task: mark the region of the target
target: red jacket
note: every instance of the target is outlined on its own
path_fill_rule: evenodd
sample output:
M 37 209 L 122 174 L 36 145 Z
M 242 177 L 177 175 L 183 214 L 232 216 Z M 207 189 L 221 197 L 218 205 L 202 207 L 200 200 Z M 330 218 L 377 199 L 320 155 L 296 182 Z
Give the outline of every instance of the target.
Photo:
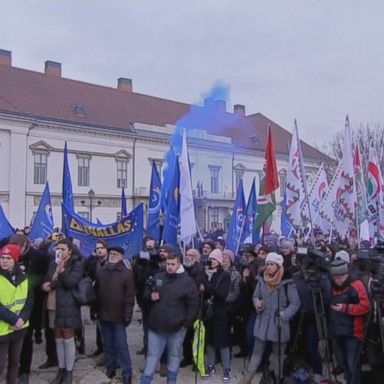
M 370 304 L 368 294 L 366 288 L 361 280 L 355 279 L 348 277 L 347 281 L 340 287 L 333 283 L 332 288 L 332 294 L 331 305 L 338 304 L 342 304 L 342 308 L 341 311 L 336 311 L 331 308 L 330 311 L 330 333 L 332 337 L 353 337 L 359 340 L 363 340 L 364 316 L 369 310 Z

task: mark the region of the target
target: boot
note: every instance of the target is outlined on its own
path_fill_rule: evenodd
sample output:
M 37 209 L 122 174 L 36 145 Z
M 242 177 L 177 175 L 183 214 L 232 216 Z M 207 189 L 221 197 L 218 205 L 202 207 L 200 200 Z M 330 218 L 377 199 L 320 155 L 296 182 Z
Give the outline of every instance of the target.
M 61 368 L 60 367 L 56 376 L 49 384 L 61 384 L 63 381 L 65 373 L 65 369 Z
M 62 382 L 62 384 L 72 384 L 73 380 L 73 371 L 68 371 L 66 370 L 64 374 L 64 378 Z
M 261 373 L 249 372 L 245 372 L 242 378 L 238 383 L 239 384 L 251 384 L 254 377 L 256 378 L 256 381 L 253 382 L 253 384 L 259 384 L 260 381 L 262 377 L 262 375 Z

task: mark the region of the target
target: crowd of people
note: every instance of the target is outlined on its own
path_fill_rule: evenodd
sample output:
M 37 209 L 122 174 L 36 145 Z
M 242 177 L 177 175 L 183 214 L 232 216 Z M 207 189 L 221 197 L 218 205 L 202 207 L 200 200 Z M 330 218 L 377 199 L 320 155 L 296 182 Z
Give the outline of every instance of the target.
M 276 244 L 242 244 L 237 255 L 226 248 L 221 227 L 215 240 L 207 239 L 195 247 L 187 247 L 181 251 L 168 244 L 158 244 L 149 236 L 143 240 L 143 250 L 131 260 L 124 259 L 124 248 L 109 245 L 102 239 L 97 241 L 92 255 L 82 255 L 75 242 L 56 231 L 39 245 L 32 245 L 26 234 L 16 234 L 0 241 L 0 375 L 7 366 L 7 383 L 29 383 L 34 342 L 45 343 L 47 360 L 38 368 L 59 367 L 50 384 L 72 383 L 76 353 L 84 353 L 84 327 L 79 304 L 72 292 L 86 276 L 91 279 L 97 299 L 89 304 L 90 316 L 96 323 L 95 356 L 102 353 L 105 357 L 106 375 L 112 379 L 120 366 L 123 384 L 132 384 L 133 369 L 127 338 L 127 327 L 131 324 L 135 302 L 141 309 L 143 336 L 141 353 L 145 356 L 145 364 L 137 381 L 143 384 L 151 383 L 157 371 L 169 384 L 176 383 L 179 369 L 191 365 L 208 383 L 214 375 L 221 374 L 223 384 L 231 381 L 231 360 L 242 357 L 245 362 L 240 384 L 249 384 L 267 380 L 278 383 L 290 375 L 295 365 L 300 364 L 316 383 L 325 382 L 324 375 L 344 373 L 346 384 L 360 384 L 362 356 L 375 374 L 373 383 L 384 383 L 384 359 L 379 335 L 381 330 L 381 300 L 375 300 L 383 287 L 375 279 L 370 268 L 353 268 L 359 262 L 356 241 L 341 241 L 336 244 L 328 244 L 322 235 L 317 236 L 315 246 L 306 253 L 298 247 L 298 240 L 282 239 Z M 204 325 L 205 332 L 203 340 L 196 338 L 195 320 Z M 325 339 L 325 348 L 318 347 L 320 339 Z M 373 296 L 371 286 L 375 287 Z

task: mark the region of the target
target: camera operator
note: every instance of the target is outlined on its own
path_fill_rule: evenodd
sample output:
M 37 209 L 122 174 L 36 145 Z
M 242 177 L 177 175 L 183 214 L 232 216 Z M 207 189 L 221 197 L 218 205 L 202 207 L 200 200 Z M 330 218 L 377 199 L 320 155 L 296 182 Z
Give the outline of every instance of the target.
M 331 297 L 330 324 L 330 334 L 334 341 L 334 347 L 338 350 L 336 351 L 343 359 L 344 376 L 347 384 L 357 384 L 360 382 L 359 355 L 361 351 L 361 345 L 363 338 L 364 316 L 369 310 L 369 300 L 367 291 L 361 280 L 350 277 L 348 265 L 344 260 L 336 260 L 331 263 L 332 286 Z
M 328 308 L 331 296 L 331 284 L 328 273 L 318 270 L 315 266 L 317 262 L 300 264 L 300 255 L 297 257 L 300 265 L 300 270 L 293 275 L 293 280 L 296 286 L 301 303 L 301 307 L 300 311 L 296 317 L 293 329 L 296 337 L 300 335 L 300 346 L 293 345 L 293 354 L 297 347 L 299 356 L 304 358 L 306 363 L 309 365 L 315 375 L 321 377 L 323 372 L 321 356 L 319 352 L 319 334 L 317 318 L 323 312 L 323 308 Z M 315 292 L 320 292 L 320 295 L 315 296 Z

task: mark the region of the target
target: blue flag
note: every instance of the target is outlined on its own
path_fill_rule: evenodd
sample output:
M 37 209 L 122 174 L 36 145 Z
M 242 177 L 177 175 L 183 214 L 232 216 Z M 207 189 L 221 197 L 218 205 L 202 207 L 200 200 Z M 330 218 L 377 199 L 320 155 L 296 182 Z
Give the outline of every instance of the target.
M 71 211 L 62 203 L 62 208 L 65 212 L 65 216 L 67 220 L 65 224 L 67 229 L 68 235 L 80 241 L 80 251 L 86 257 L 90 255 L 94 249 L 97 240 L 103 239 L 107 242 L 109 246 L 119 246 L 123 248 L 125 252 L 125 257 L 130 258 L 142 250 L 143 232 L 143 204 L 139 205 L 125 217 L 123 217 L 118 221 L 111 224 L 98 225 L 83 218 Z
M 6 217 L 2 208 L 1 203 L 0 206 L 0 240 L 5 238 L 15 233 L 15 231 L 8 221 Z
M 63 169 L 62 192 L 62 199 L 63 205 L 67 207 L 67 210 L 62 210 L 62 228 L 63 232 L 67 235 L 65 224 L 68 220 L 65 217 L 65 211 L 74 212 L 74 208 L 73 195 L 71 179 L 69 164 L 68 162 L 67 143 L 65 142 L 63 162 Z
M 47 182 L 43 193 L 41 198 L 37 212 L 33 222 L 29 236 L 30 240 L 35 240 L 39 238 L 44 239 L 52 233 L 54 225 L 53 221 L 51 201 L 49 186 L 48 182 Z
M 282 235 L 287 238 L 292 236 L 294 233 L 295 232 L 292 226 L 292 225 L 288 219 L 286 212 L 287 208 L 286 199 L 287 198 L 286 193 L 284 196 L 283 205 L 281 213 L 281 235 Z
M 179 189 L 180 173 L 178 157 L 176 157 L 174 167 L 174 171 L 170 185 L 169 193 L 167 201 L 168 201 L 167 207 L 165 213 L 164 225 L 163 234 L 163 241 L 176 247 L 177 245 L 177 240 L 178 226 L 180 218 L 180 198 Z
M 240 245 L 244 223 L 244 218 L 246 210 L 243 184 L 242 178 L 238 184 L 236 199 L 234 205 L 230 222 L 228 232 L 226 244 L 226 248 L 232 250 L 236 255 Z
M 149 203 L 148 212 L 147 230 L 147 234 L 157 241 L 160 241 L 160 225 L 161 203 L 162 199 L 161 194 L 162 187 L 160 177 L 156 165 L 154 161 L 152 161 L 152 169 L 150 187 Z
M 123 217 L 127 215 L 127 210 L 126 199 L 125 194 L 124 187 L 122 188 L 121 201 L 121 217 Z
M 246 209 L 246 213 L 243 232 L 243 241 L 249 237 L 252 233 L 252 241 L 251 239 L 252 244 L 256 244 L 259 240 L 259 231 L 254 230 L 254 223 L 256 215 L 257 207 L 257 199 L 256 195 L 255 178 L 253 181 L 248 200 Z

